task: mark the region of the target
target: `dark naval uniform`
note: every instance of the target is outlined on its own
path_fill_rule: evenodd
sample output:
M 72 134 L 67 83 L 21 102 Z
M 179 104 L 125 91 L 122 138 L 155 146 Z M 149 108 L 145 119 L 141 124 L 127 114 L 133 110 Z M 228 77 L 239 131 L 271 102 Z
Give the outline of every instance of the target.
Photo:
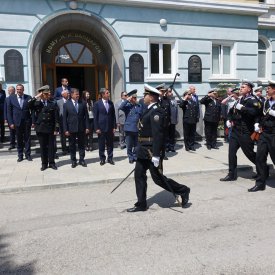
M 54 169 L 55 167 L 54 154 L 55 156 L 54 147 L 54 138 L 55 140 L 54 132 L 58 130 L 58 115 L 57 106 L 55 102 L 51 100 L 48 100 L 44 102 L 42 100 L 38 100 L 35 98 L 31 98 L 28 103 L 29 107 L 33 112 L 35 128 L 40 145 L 42 166 L 41 170 L 46 169 L 48 165 Z
M 260 114 L 261 108 L 261 104 L 253 95 L 249 94 L 245 97 L 243 97 L 237 101 L 233 107 L 229 110 L 228 117 L 232 124 L 232 131 L 229 143 L 229 173 L 227 177 L 220 180 L 236 180 L 237 176 L 237 152 L 240 147 L 246 156 L 252 163 L 256 164 L 256 154 L 254 151 L 254 142 L 251 138 L 251 136 L 254 132 L 254 125 Z M 236 107 L 238 103 L 243 105 L 240 111 Z
M 190 150 L 195 150 L 194 146 L 195 144 L 196 122 L 197 123 L 199 116 L 199 110 L 198 105 L 194 100 L 190 99 L 191 100 L 185 100 L 181 101 L 179 107 L 182 108 L 183 112 L 183 120 L 184 138 L 185 148 L 188 152 Z
M 205 113 L 204 117 L 205 131 L 206 144 L 208 149 L 215 148 L 216 150 L 217 134 L 217 130 L 221 115 L 221 103 L 216 99 L 211 98 L 212 97 L 206 96 L 200 100 L 200 103 L 205 105 Z
M 119 109 L 120 109 L 124 112 L 126 117 L 124 126 L 125 136 L 126 134 L 127 153 L 129 160 L 130 163 L 133 163 L 137 158 L 136 154 L 136 150 L 138 139 L 138 122 L 142 114 L 143 110 L 142 106 L 139 104 L 133 104 L 127 100 L 126 100 L 120 105 Z
M 272 109 L 275 113 L 275 101 L 270 99 L 265 101 L 263 108 L 263 115 L 260 120 L 260 128 L 263 130 L 258 141 L 256 157 L 257 176 L 256 181 L 256 185 L 252 188 L 247 191 L 254 192 L 260 190 L 265 190 L 266 185 L 266 181 L 269 176 L 269 170 L 267 164 L 267 160 L 268 152 L 272 160 L 273 164 L 275 164 L 275 114 L 272 115 L 269 113 Z
M 182 196 L 183 200 L 187 198 L 187 201 L 183 202 L 183 205 L 187 203 L 190 190 L 187 186 L 179 184 L 173 180 L 168 178 L 163 175 L 158 167 L 155 167 L 151 160 L 152 156 L 157 157 L 161 157 L 163 148 L 164 125 L 165 115 L 164 110 L 156 103 L 148 106 L 149 107 L 144 113 L 140 122 L 139 137 L 138 136 L 139 141 L 137 151 L 137 158 L 135 170 L 135 178 L 136 192 L 138 200 L 133 211 L 128 212 L 145 211 L 147 208 L 146 198 L 147 188 L 147 180 L 146 171 L 149 169 L 154 182 L 169 192 L 173 191 L 174 194 Z
M 168 133 L 170 124 L 171 122 L 171 107 L 170 100 L 167 96 L 163 96 L 160 101 L 159 105 L 163 110 L 164 119 L 163 123 L 164 129 L 164 133 L 163 138 L 164 140 L 162 154 L 163 152 L 163 157 L 165 154 L 165 150 L 168 146 L 169 147 Z

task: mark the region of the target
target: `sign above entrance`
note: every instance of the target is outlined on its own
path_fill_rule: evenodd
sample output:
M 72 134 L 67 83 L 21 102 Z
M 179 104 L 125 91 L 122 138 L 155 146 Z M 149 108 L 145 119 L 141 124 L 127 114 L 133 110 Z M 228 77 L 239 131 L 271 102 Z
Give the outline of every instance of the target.
M 52 54 L 52 51 L 58 46 L 59 48 L 60 44 L 62 44 L 67 42 L 68 41 L 77 41 L 81 43 L 81 42 L 91 46 L 91 48 L 95 50 L 97 54 L 102 54 L 103 52 L 102 48 L 96 40 L 87 34 L 80 32 L 67 32 L 65 33 L 60 33 L 58 34 L 48 42 L 44 49 L 45 49 L 45 53 Z

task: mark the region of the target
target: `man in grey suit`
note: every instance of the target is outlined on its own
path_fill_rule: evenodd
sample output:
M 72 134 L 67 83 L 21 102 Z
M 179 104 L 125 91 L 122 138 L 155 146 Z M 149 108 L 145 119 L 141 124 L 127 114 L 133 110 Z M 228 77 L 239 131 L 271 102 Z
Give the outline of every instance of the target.
M 57 103 L 59 115 L 59 123 L 60 127 L 59 130 L 61 143 L 62 151 L 64 155 L 68 153 L 68 149 L 66 145 L 67 138 L 64 133 L 63 120 L 63 106 L 69 98 L 69 91 L 67 90 L 63 90 L 61 94 L 61 99 L 57 100 Z
M 119 136 L 120 148 L 122 149 L 126 148 L 125 135 L 124 127 L 125 121 L 125 112 L 120 109 L 119 108 L 123 102 L 127 99 L 127 94 L 124 90 L 124 92 L 121 92 L 121 99 L 118 100 L 115 104 L 115 111 L 117 126 L 119 130 Z

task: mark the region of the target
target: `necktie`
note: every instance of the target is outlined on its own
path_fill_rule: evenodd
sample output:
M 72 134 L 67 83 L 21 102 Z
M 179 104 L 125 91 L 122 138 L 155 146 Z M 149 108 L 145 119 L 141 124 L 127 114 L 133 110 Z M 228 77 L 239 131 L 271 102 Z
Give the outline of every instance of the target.
M 108 101 L 105 101 L 105 104 L 104 102 L 105 106 L 107 112 L 108 114 L 109 104 L 108 106 Z
M 43 101 L 43 105 L 46 106 L 47 106 L 47 101 Z
M 78 112 L 78 104 L 76 100 L 75 102 L 75 107 L 77 114 Z
M 23 100 L 22 96 L 19 96 L 19 103 L 21 110 L 23 107 Z

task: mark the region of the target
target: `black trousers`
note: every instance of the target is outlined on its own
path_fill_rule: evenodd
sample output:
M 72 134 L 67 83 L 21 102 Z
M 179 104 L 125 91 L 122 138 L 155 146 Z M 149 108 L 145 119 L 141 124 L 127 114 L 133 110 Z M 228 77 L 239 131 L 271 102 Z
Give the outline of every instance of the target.
M 231 136 L 229 142 L 229 156 L 228 154 L 229 160 L 229 176 L 232 177 L 236 177 L 237 175 L 237 152 L 240 147 L 245 155 L 252 163 L 256 164 L 256 154 L 254 151 L 254 140 L 253 142 L 250 136 L 250 133 L 240 133 L 237 129 L 233 128 Z
M 174 124 L 170 124 L 168 130 L 167 145 L 168 149 L 174 149 L 175 145 L 176 128 L 176 125 Z
M 9 127 L 10 135 L 10 146 L 15 146 L 16 144 L 16 133 L 15 129 L 10 129 Z
M 206 145 L 209 146 L 214 147 L 216 146 L 217 138 L 217 134 L 218 122 L 212 122 L 204 121 L 205 127 L 205 131 Z
M 41 153 L 41 157 L 42 165 L 55 164 L 54 158 L 55 152 L 54 143 L 55 137 L 53 133 L 41 133 L 37 132 L 37 136 L 39 141 Z
M 1 137 L 0 141 L 3 143 L 5 140 L 5 124 L 4 119 L 0 114 L 0 125 Z
M 79 161 L 83 161 L 85 157 L 85 132 L 79 132 L 75 133 L 70 133 L 69 140 L 69 145 L 71 161 L 77 162 L 76 161 L 76 143 L 78 143 L 79 157 Z
M 107 152 L 108 160 L 112 160 L 113 158 L 113 146 L 114 134 L 112 130 L 108 132 L 101 132 L 98 136 L 99 152 L 99 156 L 100 160 L 106 160 L 105 149 L 105 144 L 107 147 Z
M 256 164 L 258 176 L 256 180 L 256 185 L 258 186 L 265 185 L 268 177 L 268 172 L 267 159 L 268 153 L 269 153 L 272 160 L 273 164 L 275 164 L 275 134 L 270 134 L 263 132 L 260 136 L 257 147 L 256 160 Z
M 20 124 L 20 125 L 15 127 L 16 134 L 17 144 L 18 157 L 23 157 L 24 147 L 25 149 L 25 155 L 26 157 L 30 156 L 31 151 L 30 146 L 31 148 L 31 122 L 29 121 L 22 120 Z
M 146 201 L 147 193 L 147 177 L 146 173 L 149 168 L 149 170 L 151 175 L 154 182 L 161 187 L 166 190 L 170 192 L 172 188 L 174 194 L 179 195 L 183 195 L 186 191 L 190 191 L 188 187 L 184 185 L 182 185 L 171 179 L 161 174 L 158 168 L 155 167 L 151 161 L 152 160 L 146 159 L 140 159 L 138 158 L 136 162 L 135 171 L 135 179 L 136 193 L 138 201 L 136 205 L 143 206 L 141 207 L 146 207 L 147 205 Z M 171 188 L 170 190 L 169 185 Z
M 197 123 L 189 123 L 183 122 L 184 136 L 184 137 L 185 148 L 188 148 L 189 149 L 194 146 L 195 142 L 196 124 Z

